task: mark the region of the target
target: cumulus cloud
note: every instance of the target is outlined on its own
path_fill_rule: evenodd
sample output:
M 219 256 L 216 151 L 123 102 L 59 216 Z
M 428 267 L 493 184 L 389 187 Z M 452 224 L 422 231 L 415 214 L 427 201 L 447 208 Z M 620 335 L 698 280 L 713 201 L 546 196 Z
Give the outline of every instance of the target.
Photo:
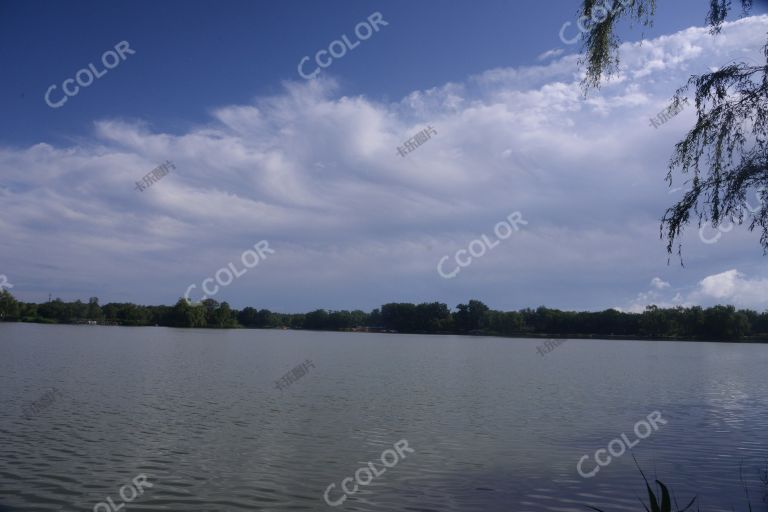
M 647 305 L 655 305 L 661 307 L 669 307 L 699 305 L 710 306 L 718 304 L 730 304 L 741 307 L 761 309 L 768 307 L 768 278 L 758 277 L 750 277 L 736 269 L 731 269 L 726 271 L 707 276 L 699 281 L 692 290 L 673 289 L 671 285 L 657 277 L 651 281 L 652 290 L 639 293 L 636 298 L 626 309 L 637 312 L 643 311 Z M 668 292 L 662 293 L 663 289 Z
M 653 305 L 662 308 L 689 307 L 696 304 L 686 301 L 680 293 L 676 293 L 671 298 L 667 295 L 661 293 L 657 290 L 649 290 L 647 291 L 638 293 L 634 300 L 626 307 L 616 308 L 617 310 L 637 313 L 641 313 L 649 306 Z
M 750 278 L 735 269 L 732 269 L 724 272 L 706 277 L 699 283 L 699 287 L 693 295 L 697 298 L 707 299 L 744 306 L 768 306 L 768 278 Z
M 13 291 L 26 300 L 42 300 L 50 290 L 66 299 L 100 295 L 103 299 L 169 303 L 260 240 L 269 240 L 277 254 L 215 297 L 240 306 L 251 304 L 291 311 L 317 307 L 373 307 L 390 300 L 443 300 L 453 305 L 475 295 L 500 309 L 542 304 L 567 308 L 601 308 L 624 298 L 650 275 L 658 275 L 668 262 L 658 235 L 658 217 L 671 200 L 662 181 L 673 141 L 681 136 L 694 115 L 686 110 L 659 130 L 649 129 L 648 118 L 667 106 L 672 92 L 691 75 L 739 56 L 756 56 L 768 29 L 768 17 L 754 17 L 727 24 L 718 40 L 704 28 L 693 28 L 641 44 L 622 45 L 622 75 L 584 101 L 575 56 L 559 57 L 558 50 L 546 52 L 547 65 L 491 70 L 463 81 L 414 92 L 395 102 L 345 94 L 332 78 L 285 83 L 280 93 L 247 104 L 211 106 L 211 122 L 176 134 L 153 132 L 151 123 L 106 118 L 95 122 L 93 136 L 65 148 L 46 144 L 0 148 L 0 199 L 4 208 L 0 223 L 0 270 L 17 286 Z M 530 225 L 449 282 L 440 278 L 435 266 L 514 211 L 521 211 Z M 692 247 L 696 264 L 676 273 L 681 281 L 691 282 L 694 270 L 710 273 L 725 256 L 741 268 L 759 261 L 758 241 L 734 236 L 729 244 Z M 701 300 L 727 293 L 729 283 L 741 291 L 722 298 L 758 302 L 760 286 L 737 275 L 701 286 Z M 173 160 L 177 169 L 143 193 L 133 183 L 164 160 Z M 404 158 L 395 149 L 429 124 L 438 134 Z M 668 282 L 655 277 L 651 293 L 674 291 Z

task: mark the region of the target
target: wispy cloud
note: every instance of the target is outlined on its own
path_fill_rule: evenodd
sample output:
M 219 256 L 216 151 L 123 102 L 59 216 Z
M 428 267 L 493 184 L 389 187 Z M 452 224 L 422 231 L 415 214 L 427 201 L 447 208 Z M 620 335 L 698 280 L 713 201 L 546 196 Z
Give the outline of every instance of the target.
M 561 55 L 564 51 L 562 48 L 555 48 L 557 49 L 552 49 L 542 53 L 537 56 L 537 60 L 541 61 Z
M 106 118 L 95 123 L 92 138 L 64 148 L 42 143 L 26 148 L 0 148 L 0 196 L 4 213 L 0 220 L 1 272 L 13 275 L 16 295 L 40 301 L 51 291 L 67 299 L 99 294 L 105 299 L 168 303 L 180 297 L 187 286 L 235 257 L 258 240 L 266 239 L 278 252 L 268 270 L 252 272 L 222 293 L 222 300 L 292 310 L 314 307 L 371 307 L 390 300 L 444 300 L 452 304 L 479 294 L 495 307 L 517 307 L 544 303 L 561 307 L 603 307 L 631 294 L 636 284 L 662 272 L 668 259 L 658 236 L 658 217 L 670 201 L 662 177 L 674 141 L 694 114 L 686 110 L 662 133 L 647 129 L 647 118 L 668 104 L 672 91 L 689 76 L 740 54 L 756 56 L 768 26 L 768 17 L 755 17 L 728 24 L 717 40 L 704 28 L 694 28 L 654 40 L 622 46 L 622 75 L 584 101 L 575 57 L 546 51 L 547 65 L 490 71 L 466 80 L 412 93 L 394 103 L 344 93 L 332 78 L 286 82 L 279 93 L 247 104 L 212 107 L 210 123 L 179 133 L 156 133 L 146 124 Z M 437 276 L 434 266 L 440 255 L 452 253 L 512 210 L 522 212 L 531 227 L 449 283 Z M 678 283 L 716 272 L 725 256 L 739 269 L 761 262 L 756 240 L 734 236 L 716 247 L 691 246 L 696 263 L 677 273 Z M 429 123 L 441 134 L 404 159 L 393 148 Z M 134 181 L 166 159 L 178 168 L 142 194 L 135 193 Z M 660 279 L 653 291 L 670 291 Z

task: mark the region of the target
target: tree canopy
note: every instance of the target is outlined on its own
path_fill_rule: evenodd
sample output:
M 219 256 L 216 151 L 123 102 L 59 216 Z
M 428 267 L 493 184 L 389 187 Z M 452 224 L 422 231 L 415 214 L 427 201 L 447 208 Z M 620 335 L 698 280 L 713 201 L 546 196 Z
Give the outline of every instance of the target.
M 40 304 L 17 302 L 9 292 L 3 290 L 0 294 L 0 321 L 13 321 L 74 324 L 85 323 L 132 326 L 158 326 L 192 328 L 271 328 L 340 331 L 360 330 L 436 334 L 473 334 L 526 337 L 536 336 L 701 339 L 726 341 L 768 339 L 768 312 L 759 313 L 751 310 L 737 310 L 732 306 L 699 307 L 664 309 L 651 306 L 641 313 L 629 313 L 611 309 L 599 312 L 583 312 L 565 311 L 543 307 L 506 312 L 491 309 L 480 300 L 471 300 L 452 309 L 446 304 L 438 302 L 416 304 L 408 303 L 388 303 L 370 312 L 320 309 L 308 313 L 288 314 L 250 307 L 239 310 L 233 309 L 225 302 L 220 303 L 210 298 L 195 305 L 182 298 L 173 306 L 146 306 L 129 303 L 110 303 L 100 306 L 95 296 L 86 304 L 80 301 L 65 302 L 58 299 Z
M 677 109 L 692 90 L 695 100 L 697 120 L 684 139 L 676 144 L 666 175 L 670 187 L 677 170 L 690 188 L 681 200 L 666 210 L 661 221 L 661 237 L 666 238 L 668 254 L 673 254 L 677 242 L 677 251 L 682 263 L 682 246 L 680 239 L 685 226 L 695 218 L 699 225 L 710 221 L 715 228 L 724 220 L 742 224 L 747 216 L 749 231 L 758 230 L 764 253 L 768 252 L 768 127 L 768 42 L 762 48 L 762 63 L 729 62 L 714 71 L 692 77 L 674 93 L 672 109 Z M 583 0 L 582 15 L 594 20 L 583 37 L 585 76 L 583 82 L 585 94 L 619 71 L 619 41 L 615 27 L 622 18 L 646 25 L 652 24 L 656 5 L 656 0 Z M 730 0 L 709 0 L 709 10 L 705 16 L 713 37 L 717 37 L 727 16 L 734 10 Z M 752 8 L 752 0 L 740 0 L 741 15 L 748 15 Z M 758 206 L 749 204 L 753 192 Z

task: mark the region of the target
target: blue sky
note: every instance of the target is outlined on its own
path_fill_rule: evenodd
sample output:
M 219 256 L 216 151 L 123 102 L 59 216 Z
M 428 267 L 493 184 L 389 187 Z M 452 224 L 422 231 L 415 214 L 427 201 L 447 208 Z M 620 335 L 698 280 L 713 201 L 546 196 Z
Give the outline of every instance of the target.
M 666 160 L 693 117 L 689 110 L 655 130 L 648 124 L 687 77 L 740 57 L 755 59 L 768 31 L 764 7 L 757 4 L 753 18 L 732 21 L 716 39 L 702 26 L 708 2 L 697 0 L 660 1 L 654 27 L 623 27 L 622 75 L 585 99 L 578 88 L 577 45 L 563 45 L 558 34 L 563 23 L 576 20 L 577 2 L 522 3 L 509 1 L 288 1 L 272 2 L 0 2 L 0 63 L 7 72 L 0 84 L 0 205 L 0 274 L 6 275 L 19 299 L 41 301 L 49 296 L 169 304 L 264 239 L 276 252 L 214 296 L 238 307 L 250 305 L 284 311 L 375 307 L 387 301 L 443 301 L 452 305 L 475 297 L 503 310 L 545 304 L 568 309 L 639 308 L 650 302 L 665 305 L 727 302 L 761 309 L 768 306 L 768 277 L 757 237 L 736 228 L 714 243 L 703 243 L 696 229 L 688 229 L 685 268 L 668 264 L 657 221 L 674 198 L 663 182 Z M 517 210 L 529 224 L 448 280 L 436 272 L 437 261 L 463 248 Z M 297 64 L 346 34 L 354 41 L 354 27 L 377 11 L 388 24 L 309 82 L 298 75 Z M 123 40 L 136 52 L 55 109 L 43 100 L 47 89 L 73 77 Z M 134 184 L 165 159 L 177 165 L 168 176 L 141 193 Z M 438 134 L 405 158 L 395 148 L 428 125 Z
M 298 59 L 324 47 L 341 34 L 352 34 L 355 25 L 376 10 L 381 11 L 391 27 L 365 42 L 364 50 L 335 62 L 330 72 L 342 83 L 345 94 L 360 94 L 381 100 L 396 101 L 414 90 L 423 90 L 494 68 L 535 64 L 538 54 L 563 45 L 557 37 L 562 23 L 575 17 L 577 5 L 574 1 L 530 2 L 522 10 L 517 2 L 508 0 L 460 1 L 455 0 L 370 2 L 350 0 L 312 1 L 303 0 L 214 2 L 194 0 L 190 1 L 138 1 L 126 6 L 112 2 L 0 1 L 0 55 L 5 69 L 16 70 L 4 76 L 0 109 L 7 118 L 20 121 L 1 123 L 0 139 L 4 144 L 65 143 L 72 136 L 89 134 L 94 120 L 115 117 L 141 119 L 157 130 L 179 133 L 198 123 L 208 122 L 207 110 L 222 105 L 248 102 L 256 96 L 278 93 L 283 80 L 296 80 Z M 140 56 L 101 79 L 66 110 L 52 110 L 38 100 L 49 84 L 61 81 L 125 38 Z M 661 3 L 655 28 L 645 31 L 650 35 L 669 33 L 702 22 L 705 10 L 701 0 L 679 0 Z M 626 31 L 626 36 L 638 39 L 643 31 Z

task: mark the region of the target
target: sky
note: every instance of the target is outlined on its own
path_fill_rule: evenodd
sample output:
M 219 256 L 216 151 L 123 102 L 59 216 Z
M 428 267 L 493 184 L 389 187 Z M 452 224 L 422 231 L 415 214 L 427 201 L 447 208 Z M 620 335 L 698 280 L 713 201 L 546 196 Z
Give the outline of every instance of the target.
M 646 306 L 731 304 L 761 310 L 768 308 L 768 269 L 757 235 L 738 225 L 729 230 L 690 226 L 683 237 L 684 267 L 659 238 L 659 218 L 685 192 L 685 177 L 677 174 L 670 188 L 664 180 L 671 151 L 695 120 L 691 106 L 656 127 L 651 122 L 687 78 L 737 60 L 758 62 L 768 34 L 767 2 L 756 2 L 751 17 L 732 16 L 717 36 L 704 25 L 708 0 L 659 1 L 653 27 L 622 25 L 619 74 L 585 97 L 580 86 L 579 45 L 563 42 L 576 36 L 577 1 L 525 2 L 506 0 L 273 1 L 53 2 L 0 0 L 0 114 L 0 284 L 21 300 L 39 302 L 54 298 L 171 305 L 184 295 L 197 302 L 205 295 L 239 308 L 251 306 L 285 312 L 325 309 L 371 309 L 388 302 L 445 302 L 451 307 L 474 298 L 503 311 L 542 305 L 563 309 L 640 311 Z M 166 161 L 170 172 L 149 186 L 135 184 Z M 428 135 L 406 150 L 406 142 L 426 129 Z

